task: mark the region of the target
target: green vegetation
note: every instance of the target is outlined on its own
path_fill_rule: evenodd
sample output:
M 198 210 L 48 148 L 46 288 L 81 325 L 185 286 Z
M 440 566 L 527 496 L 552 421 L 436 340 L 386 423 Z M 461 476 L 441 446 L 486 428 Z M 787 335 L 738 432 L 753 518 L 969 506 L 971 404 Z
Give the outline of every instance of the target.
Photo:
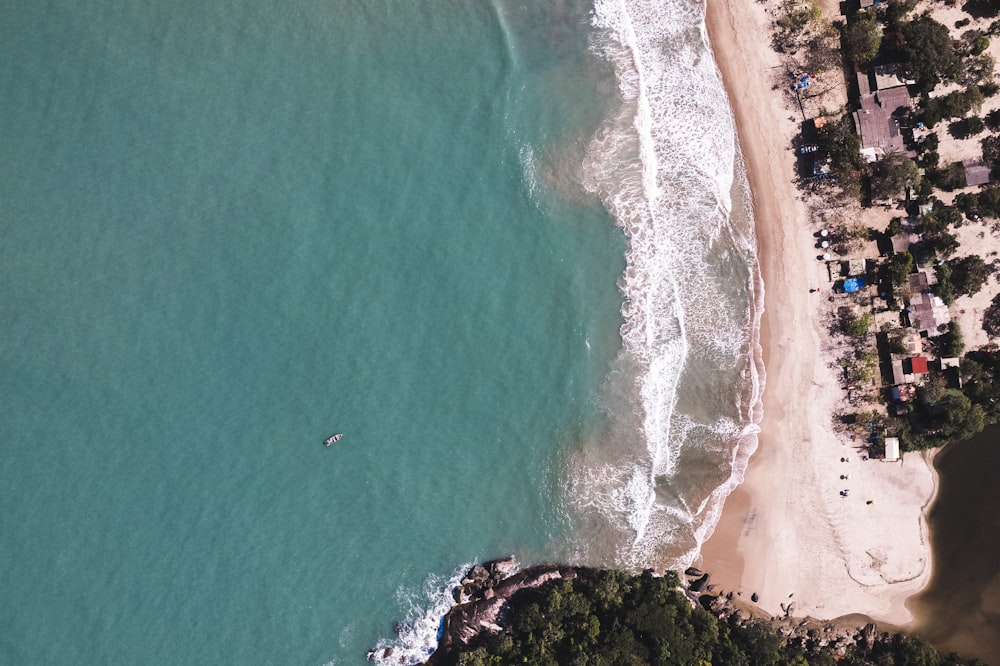
M 888 277 L 893 287 L 898 287 L 906 283 L 909 274 L 913 271 L 914 265 L 914 258 L 912 254 L 908 252 L 903 252 L 892 255 L 887 264 Z
M 1000 337 L 1000 295 L 996 295 L 991 304 L 984 313 L 983 318 L 983 328 L 991 338 Z
M 925 98 L 921 103 L 923 110 L 923 118 L 925 123 L 930 126 L 934 126 L 943 119 L 963 117 L 972 111 L 978 111 L 982 106 L 984 99 L 980 86 L 973 85 L 963 90 L 957 90 L 941 97 L 933 98 Z
M 943 190 L 948 191 L 964 188 L 967 184 L 964 166 L 959 162 L 953 162 L 943 169 L 935 169 L 927 174 L 931 181 L 938 187 Z
M 903 192 L 907 186 L 915 186 L 921 180 L 917 165 L 908 157 L 902 153 L 896 152 L 890 152 L 871 165 L 872 199 L 890 199 Z
M 871 326 L 873 319 L 871 312 L 865 312 L 860 315 L 848 315 L 842 322 L 844 331 L 853 337 L 862 337 L 867 334 Z
M 724 621 L 690 603 L 678 589 L 678 576 L 672 572 L 660 578 L 647 574 L 634 576 L 615 571 L 599 571 L 570 580 L 560 580 L 540 588 L 522 590 L 511 599 L 505 632 L 484 636 L 462 653 L 435 654 L 429 662 L 437 666 L 497 666 L 509 664 L 529 664 L 536 666 L 582 665 L 605 666 L 710 666 L 717 663 L 732 666 L 846 666 L 908 664 L 943 666 L 979 663 L 962 661 L 955 655 L 943 656 L 924 641 L 902 635 L 877 634 L 870 648 L 864 640 L 848 646 L 846 656 L 835 658 L 830 648 L 820 646 L 821 641 L 803 638 L 784 638 L 765 621 Z
M 779 29 L 781 41 L 785 41 L 790 38 L 799 36 L 809 23 L 817 21 L 821 17 L 822 11 L 818 3 L 812 0 L 803 3 L 792 0 L 787 0 L 782 6 L 776 22 Z
M 818 132 L 818 144 L 821 151 L 827 155 L 831 171 L 838 179 L 845 192 L 850 195 L 856 197 L 860 195 L 861 176 L 866 167 L 860 152 L 861 144 L 860 139 L 856 133 L 850 116 L 844 115 L 839 120 L 826 123 Z
M 956 295 L 971 295 L 979 292 L 986 282 L 989 275 L 988 267 L 982 258 L 977 255 L 970 255 L 948 262 L 951 272 L 951 281 Z
M 965 215 L 979 215 L 985 217 L 1000 218 L 1000 185 L 990 185 L 983 188 L 977 193 L 961 193 L 955 196 L 955 204 Z
M 955 295 L 951 277 L 952 273 L 948 263 L 942 263 L 934 267 L 937 279 L 937 283 L 932 289 L 935 294 L 940 297 L 945 304 L 950 306 L 954 301 Z
M 996 352 L 989 352 L 980 350 L 968 353 L 962 360 L 963 391 L 972 401 L 983 408 L 988 423 L 993 424 L 1000 422 L 1000 384 L 997 380 L 1000 361 Z
M 964 340 L 958 323 L 954 321 L 948 323 L 948 331 L 936 339 L 939 345 L 939 354 L 941 358 L 959 357 L 962 353 L 964 349 Z
M 988 421 L 982 405 L 973 403 L 969 396 L 957 389 L 944 388 L 942 375 L 932 375 L 933 379 L 929 379 L 918 391 L 914 410 L 903 417 L 895 417 L 890 427 L 898 436 L 904 450 L 917 450 L 936 447 L 967 439 L 982 431 Z
M 843 44 L 847 61 L 862 65 L 872 62 L 877 55 L 882 41 L 882 29 L 874 15 L 870 13 L 865 12 L 858 14 L 856 19 L 843 30 Z
M 960 121 L 960 132 L 965 136 L 974 136 L 982 133 L 985 129 L 985 125 L 982 119 L 977 116 L 969 116 Z
M 908 72 L 915 81 L 917 89 L 922 93 L 927 94 L 943 81 L 950 81 L 956 79 L 961 69 L 961 60 L 955 50 L 947 27 L 931 18 L 930 14 L 926 12 L 899 27 L 905 39 L 903 50 L 907 59 L 906 66 Z

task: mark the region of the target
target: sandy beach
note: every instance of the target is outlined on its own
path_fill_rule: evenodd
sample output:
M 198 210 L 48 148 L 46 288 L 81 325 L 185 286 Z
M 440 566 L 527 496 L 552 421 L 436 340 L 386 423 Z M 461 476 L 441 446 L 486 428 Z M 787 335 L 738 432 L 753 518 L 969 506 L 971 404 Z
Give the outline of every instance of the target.
M 780 87 L 787 79 L 783 64 L 772 50 L 766 4 L 737 0 L 709 0 L 707 10 L 708 33 L 733 107 L 753 194 L 765 301 L 762 334 L 766 371 L 763 418 L 758 449 L 751 459 L 743 484 L 730 496 L 714 535 L 703 547 L 701 567 L 710 572 L 717 589 L 760 597 L 756 604 L 768 614 L 831 619 L 858 612 L 888 624 L 903 626 L 913 619 L 903 602 L 926 585 L 930 575 L 930 550 L 924 512 L 934 494 L 935 476 L 929 455 L 911 452 L 896 462 L 862 459 L 861 443 L 838 432 L 833 417 L 845 395 L 837 381 L 836 348 L 845 341 L 830 339 L 827 315 L 832 307 L 826 292 L 810 293 L 810 288 L 827 283 L 825 262 L 818 261 L 813 234 L 818 230 L 795 184 L 793 141 L 802 119 L 798 109 L 789 107 Z

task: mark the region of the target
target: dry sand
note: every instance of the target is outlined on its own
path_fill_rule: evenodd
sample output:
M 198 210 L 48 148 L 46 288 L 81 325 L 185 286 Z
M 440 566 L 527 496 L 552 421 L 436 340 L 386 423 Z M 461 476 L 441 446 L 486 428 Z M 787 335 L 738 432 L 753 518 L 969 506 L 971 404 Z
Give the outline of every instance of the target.
M 830 618 L 859 612 L 893 625 L 904 625 L 912 619 L 903 601 L 924 586 L 930 574 L 930 552 L 922 513 L 934 493 L 935 476 L 928 456 L 913 453 L 894 463 L 863 459 L 858 444 L 835 432 L 833 416 L 844 396 L 832 366 L 836 358 L 825 323 L 831 306 L 826 292 L 810 293 L 810 287 L 827 284 L 825 263 L 817 260 L 813 233 L 817 230 L 795 185 L 792 140 L 798 130 L 795 110 L 786 107 L 782 93 L 774 89 L 785 68 L 771 48 L 766 5 L 745 0 L 708 0 L 707 22 L 712 43 L 736 116 L 739 136 L 753 192 L 762 273 L 765 281 L 765 308 L 762 335 L 767 376 L 759 448 L 751 459 L 743 484 L 729 497 L 714 536 L 704 545 L 702 563 L 720 590 L 759 595 L 758 605 L 770 615 L 783 615 L 792 603 L 791 615 Z

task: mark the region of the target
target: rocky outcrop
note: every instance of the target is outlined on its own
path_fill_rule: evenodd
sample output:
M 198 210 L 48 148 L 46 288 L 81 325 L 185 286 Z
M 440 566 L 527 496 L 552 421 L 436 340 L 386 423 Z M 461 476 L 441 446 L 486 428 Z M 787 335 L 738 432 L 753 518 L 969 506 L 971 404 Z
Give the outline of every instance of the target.
M 445 616 L 437 649 L 423 666 L 437 666 L 456 662 L 457 654 L 474 644 L 482 635 L 502 633 L 509 625 L 508 608 L 510 599 L 522 590 L 537 588 L 557 580 L 586 578 L 595 573 L 595 569 L 550 564 L 533 566 L 519 571 L 513 557 L 473 566 L 452 593 L 457 603 Z M 741 624 L 763 621 L 769 622 L 789 643 L 808 648 L 824 648 L 843 656 L 852 646 L 866 643 L 870 648 L 875 641 L 888 636 L 878 631 L 874 624 L 862 626 L 845 618 L 843 622 L 794 617 L 795 603 L 790 601 L 781 605 L 784 617 L 770 617 L 754 604 L 732 592 L 713 591 L 714 585 L 708 585 L 709 574 L 690 567 L 681 581 L 681 587 L 691 602 L 701 606 L 723 622 Z M 753 594 L 750 599 L 756 601 L 757 595 Z
M 464 649 L 477 637 L 484 633 L 497 633 L 503 630 L 504 612 L 511 597 L 522 590 L 536 588 L 555 580 L 576 578 L 582 570 L 577 567 L 554 565 L 538 565 L 519 571 L 513 557 L 473 566 L 453 593 L 458 603 L 445 617 L 437 650 L 425 664 L 431 666 L 443 661 L 451 651 Z

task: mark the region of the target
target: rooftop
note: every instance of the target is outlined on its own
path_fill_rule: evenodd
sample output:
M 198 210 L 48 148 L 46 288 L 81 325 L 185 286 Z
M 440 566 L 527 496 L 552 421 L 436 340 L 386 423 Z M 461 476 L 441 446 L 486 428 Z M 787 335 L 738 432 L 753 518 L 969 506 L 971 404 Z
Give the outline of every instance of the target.
M 921 332 L 927 331 L 929 335 L 936 335 L 944 331 L 946 326 L 951 320 L 948 308 L 939 297 L 926 294 L 915 294 L 911 299 L 909 310 L 912 324 L 914 328 Z
M 911 99 L 905 86 L 898 86 L 861 96 L 861 108 L 852 114 L 856 128 L 861 138 L 862 152 L 871 155 L 885 154 L 887 152 L 903 152 L 905 148 L 898 121 L 893 115 L 900 110 L 908 110 L 911 106 Z
M 962 162 L 965 172 L 968 186 L 978 186 L 990 183 L 990 167 L 984 164 L 982 160 L 976 159 L 967 159 Z

